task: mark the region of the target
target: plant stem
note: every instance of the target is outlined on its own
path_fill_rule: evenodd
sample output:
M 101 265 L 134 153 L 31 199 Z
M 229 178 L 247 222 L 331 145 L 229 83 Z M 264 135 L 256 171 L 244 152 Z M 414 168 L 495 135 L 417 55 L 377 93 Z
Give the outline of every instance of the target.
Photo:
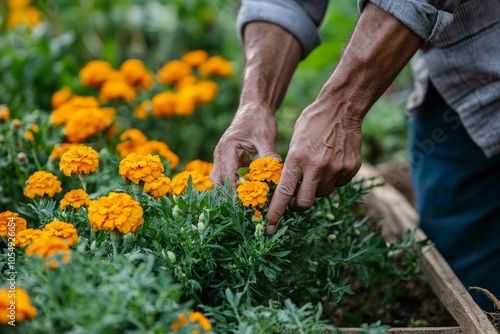
M 116 257 L 118 253 L 118 248 L 123 238 L 123 234 L 119 231 L 115 229 L 111 231 L 110 232 L 110 237 L 113 249 L 113 256 Z

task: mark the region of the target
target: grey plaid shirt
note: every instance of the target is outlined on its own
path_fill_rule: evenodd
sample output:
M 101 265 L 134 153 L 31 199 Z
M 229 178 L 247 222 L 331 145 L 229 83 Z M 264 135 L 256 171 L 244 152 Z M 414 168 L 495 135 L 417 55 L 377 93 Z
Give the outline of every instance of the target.
M 411 64 L 414 74 L 415 88 L 408 101 L 408 107 L 410 111 L 421 103 L 426 91 L 429 78 L 448 104 L 457 112 L 470 136 L 489 158 L 500 152 L 500 0 L 358 0 L 358 6 L 361 12 L 366 2 L 370 1 L 397 18 L 425 40 L 425 44 L 413 58 Z M 320 43 L 318 28 L 326 12 L 328 0 L 242 0 L 237 22 L 238 33 L 246 23 L 253 21 L 267 21 L 280 25 L 294 35 L 301 42 L 304 58 Z

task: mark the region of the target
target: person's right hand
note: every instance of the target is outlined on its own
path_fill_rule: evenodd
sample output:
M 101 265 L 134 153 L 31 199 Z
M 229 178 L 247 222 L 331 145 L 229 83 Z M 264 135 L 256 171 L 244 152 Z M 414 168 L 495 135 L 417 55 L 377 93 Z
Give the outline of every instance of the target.
M 214 164 L 210 177 L 213 183 L 224 183 L 229 177 L 232 187 L 236 187 L 236 183 L 238 179 L 237 170 L 241 167 L 247 167 L 251 161 L 250 155 L 257 153 L 259 157 L 269 156 L 280 161 L 283 161 L 276 150 L 277 128 L 277 123 L 272 110 L 268 107 L 256 104 L 250 105 L 248 104 L 239 108 L 230 125 L 219 141 L 214 151 Z

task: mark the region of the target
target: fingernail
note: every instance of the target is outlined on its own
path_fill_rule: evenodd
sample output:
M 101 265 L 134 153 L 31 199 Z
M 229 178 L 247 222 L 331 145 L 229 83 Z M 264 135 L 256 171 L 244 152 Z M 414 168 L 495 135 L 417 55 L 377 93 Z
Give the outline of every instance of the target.
M 273 235 L 276 230 L 276 225 L 267 225 L 266 228 L 266 234 L 269 235 Z

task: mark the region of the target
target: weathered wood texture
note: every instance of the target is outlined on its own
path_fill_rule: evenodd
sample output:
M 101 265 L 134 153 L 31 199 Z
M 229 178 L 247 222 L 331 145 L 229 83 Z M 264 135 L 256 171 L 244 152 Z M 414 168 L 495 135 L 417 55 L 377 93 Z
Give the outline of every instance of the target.
M 429 280 L 429 284 L 433 291 L 457 322 L 464 334 L 497 334 L 496 330 L 487 317 L 475 302 L 439 252 L 433 247 L 429 246 L 425 250 L 419 265 L 423 273 Z M 390 184 L 386 183 L 382 186 L 373 188 L 366 197 L 368 207 L 376 207 L 391 224 L 383 226 L 388 228 L 390 234 L 402 234 L 409 230 L 415 231 L 414 235 L 417 240 L 424 240 L 428 238 L 423 231 L 418 228 L 418 214 L 403 196 Z M 383 183 L 384 181 L 377 169 L 373 166 L 363 165 L 357 175 L 358 179 L 365 178 L 368 182 Z M 430 333 L 456 333 L 445 331 L 439 332 L 435 331 Z M 405 332 L 394 332 L 397 333 L 411 333 L 407 328 Z

